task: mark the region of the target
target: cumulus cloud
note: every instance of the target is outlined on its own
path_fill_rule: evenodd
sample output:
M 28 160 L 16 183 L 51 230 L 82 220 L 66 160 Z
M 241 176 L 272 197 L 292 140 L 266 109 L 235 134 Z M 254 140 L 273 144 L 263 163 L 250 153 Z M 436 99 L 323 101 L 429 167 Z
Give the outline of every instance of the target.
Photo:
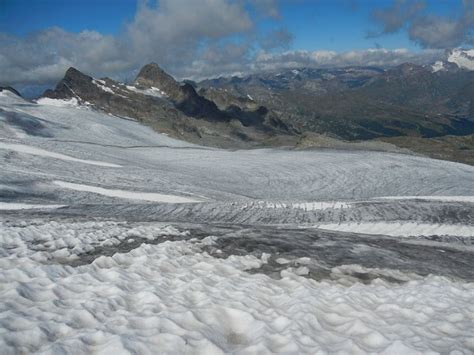
M 277 1 L 275 0 L 250 0 L 250 3 L 254 5 L 259 12 L 265 16 L 266 16 L 274 18 L 279 18 L 280 16 L 279 10 L 278 8 Z
M 206 59 L 193 61 L 183 72 L 184 76 L 197 80 L 224 75 L 244 76 L 251 73 L 265 71 L 274 71 L 282 69 L 307 67 L 312 68 L 346 67 L 357 66 L 391 67 L 407 62 L 418 64 L 432 63 L 444 55 L 444 50 L 425 50 L 418 52 L 414 52 L 407 49 L 397 49 L 391 50 L 379 48 L 344 52 L 327 51 L 323 50 L 311 51 L 300 50 L 296 51 L 275 52 L 262 50 L 251 57 L 245 57 L 239 62 L 231 60 L 233 50 L 221 48 L 217 51 L 221 56 L 211 54 L 214 59 L 211 66 Z
M 140 6 L 133 22 L 129 25 L 124 39 L 133 51 L 134 55 L 146 60 L 151 59 L 167 63 L 173 63 L 177 66 L 195 56 L 199 45 L 204 41 L 216 41 L 234 34 L 244 33 L 251 30 L 253 25 L 249 15 L 241 4 L 222 0 L 204 0 L 198 1 L 176 0 L 161 0 L 158 7 L 154 8 L 146 5 Z
M 248 36 L 252 31 L 254 24 L 245 3 L 227 0 L 201 0 L 197 1 L 175 0 L 161 0 L 157 3 L 141 2 L 133 20 L 125 26 L 124 32 L 116 36 L 107 36 L 94 31 L 83 31 L 79 33 L 69 33 L 57 27 L 31 34 L 24 39 L 6 34 L 0 34 L 0 83 L 9 85 L 54 82 L 61 78 L 68 66 L 74 66 L 85 72 L 97 75 L 123 76 L 131 70 L 151 61 L 159 62 L 166 68 L 176 73 L 195 58 L 201 56 L 204 48 L 213 46 L 234 36 Z
M 429 15 L 417 18 L 413 21 L 409 29 L 409 34 L 410 38 L 418 43 L 423 47 L 428 48 L 444 48 L 455 47 L 467 44 L 474 44 L 474 0 L 463 0 L 462 13 L 456 17 L 442 17 Z
M 64 74 L 64 69 L 73 65 L 80 65 L 85 71 L 96 72 L 116 72 L 127 68 L 128 64 L 126 60 L 121 59 L 121 52 L 115 38 L 111 36 L 105 36 L 95 31 L 84 31 L 77 34 L 67 32 L 59 28 L 53 28 L 32 34 L 22 39 L 12 36 L 0 35 L 0 81 L 8 83 L 38 83 L 51 82 Z
M 407 22 L 411 20 L 426 6 L 424 1 L 418 0 L 413 1 L 399 0 L 395 0 L 392 5 L 386 8 L 376 9 L 372 12 L 372 18 L 382 26 L 381 30 L 369 33 L 369 36 L 377 36 L 382 34 L 393 33 L 401 29 Z
M 407 62 L 419 64 L 424 64 L 429 63 L 438 58 L 442 55 L 442 51 L 432 50 L 427 50 L 415 53 L 406 49 L 373 49 L 351 51 L 340 53 L 332 51 L 289 51 L 282 53 L 274 54 L 266 52 L 261 52 L 257 56 L 252 69 L 257 70 L 275 70 L 281 68 L 310 67 L 337 67 L 360 66 L 373 66 L 382 67 L 395 66 Z
M 417 43 L 424 48 L 429 48 L 442 49 L 474 44 L 474 0 L 462 0 L 461 8 L 461 12 L 458 14 L 443 16 L 434 15 L 422 10 L 426 9 L 424 1 L 419 1 L 395 0 L 390 7 L 383 9 L 377 9 L 373 11 L 372 17 L 381 28 L 379 31 L 375 31 L 369 32 L 369 36 L 378 36 L 389 33 L 394 33 L 406 27 L 410 39 Z
M 285 28 L 279 28 L 268 33 L 261 39 L 260 44 L 261 47 L 266 50 L 283 49 L 288 49 L 294 38 L 293 34 Z
M 263 35 L 256 34 L 255 16 L 266 16 L 278 25 L 278 11 L 277 2 L 273 0 L 161 0 L 157 2 L 141 2 L 133 19 L 125 25 L 121 33 L 114 36 L 91 31 L 72 33 L 59 28 L 50 28 L 22 38 L 0 33 L 0 85 L 14 85 L 21 88 L 26 85 L 53 85 L 63 76 L 66 69 L 71 66 L 96 77 L 109 76 L 119 80 L 132 79 L 137 70 L 146 63 L 155 61 L 177 78 L 199 79 L 222 75 L 239 74 L 262 70 L 270 70 L 286 67 L 311 67 L 365 65 L 392 66 L 406 61 L 426 62 L 439 52 L 425 51 L 414 53 L 404 50 L 387 51 L 382 48 L 341 53 L 326 51 L 287 51 L 294 37 L 286 28 L 277 28 Z

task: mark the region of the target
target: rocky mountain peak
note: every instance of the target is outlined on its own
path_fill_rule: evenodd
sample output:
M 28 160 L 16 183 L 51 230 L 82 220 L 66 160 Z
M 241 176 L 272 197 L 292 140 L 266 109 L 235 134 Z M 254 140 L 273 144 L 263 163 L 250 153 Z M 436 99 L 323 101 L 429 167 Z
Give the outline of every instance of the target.
M 154 87 L 164 92 L 172 98 L 177 97 L 179 93 L 180 84 L 170 75 L 163 70 L 157 63 L 150 63 L 144 66 L 143 66 L 136 78 L 134 83 L 137 87 L 150 88 Z
M 85 77 L 89 77 L 77 69 L 73 67 L 69 67 L 65 73 L 64 78 L 70 78 Z
M 63 79 L 59 82 L 54 90 L 47 89 L 42 96 L 57 99 L 66 99 L 74 97 L 81 99 L 83 98 L 78 96 L 78 94 L 95 92 L 97 89 L 93 83 L 93 78 L 83 73 L 74 67 L 70 67 L 65 73 Z
M 228 119 L 218 109 L 214 103 L 199 95 L 191 84 L 187 83 L 181 84 L 175 80 L 172 76 L 167 73 L 156 63 L 151 63 L 144 66 L 140 71 L 134 83 L 137 88 L 155 88 L 165 93 L 168 98 L 182 111 L 186 114 L 196 117 L 206 117 L 210 119 Z

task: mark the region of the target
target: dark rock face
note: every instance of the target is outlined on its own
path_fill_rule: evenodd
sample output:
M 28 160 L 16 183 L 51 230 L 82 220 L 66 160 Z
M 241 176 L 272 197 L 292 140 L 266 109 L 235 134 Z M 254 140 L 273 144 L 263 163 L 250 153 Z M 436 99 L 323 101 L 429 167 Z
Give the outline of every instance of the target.
M 96 99 L 100 94 L 100 88 L 93 83 L 93 78 L 84 74 L 71 66 L 66 72 L 64 78 L 59 82 L 54 90 L 46 90 L 43 96 L 55 99 L 63 99 L 76 98 L 80 100 L 88 101 L 88 99 Z
M 218 120 L 227 121 L 230 119 L 225 113 L 221 112 L 213 102 L 197 94 L 193 86 L 189 84 L 180 85 L 175 79 L 164 71 L 155 63 L 151 63 L 144 66 L 140 71 L 135 81 L 135 85 L 140 88 L 156 88 L 160 90 L 182 111 L 186 114 L 198 118 L 206 118 L 212 120 Z
M 185 114 L 197 118 L 203 118 L 214 121 L 220 121 L 227 122 L 232 118 L 224 112 L 219 110 L 215 103 L 199 95 L 196 91 L 193 86 L 187 83 L 181 85 L 171 76 L 165 72 L 155 63 L 150 63 L 143 67 L 135 80 L 135 86 L 143 88 L 156 88 L 164 92 L 177 108 Z
M 64 77 L 57 85 L 54 90 L 47 90 L 42 96 L 57 99 L 77 99 L 79 103 L 89 105 L 101 110 L 120 116 L 131 117 L 147 124 L 159 131 L 178 138 L 206 145 L 229 147 L 237 147 L 251 145 L 258 145 L 275 136 L 286 135 L 290 132 L 287 126 L 276 117 L 267 120 L 270 115 L 266 108 L 248 112 L 240 109 L 234 110 L 220 110 L 213 101 L 198 94 L 192 85 L 188 83 L 182 85 L 164 71 L 154 62 L 143 67 L 136 79 L 133 86 L 128 86 L 114 81 L 108 78 L 96 79 L 82 73 L 74 68 L 69 68 Z
M 7 87 L 0 86 L 0 92 L 5 91 L 3 90 L 8 91 L 9 91 L 16 95 L 20 97 L 22 97 L 22 95 L 16 90 L 12 87 L 10 86 L 5 86 Z
M 154 87 L 164 92 L 172 99 L 176 101 L 181 101 L 181 92 L 180 85 L 175 79 L 160 68 L 158 64 L 154 63 L 151 63 L 144 66 L 140 71 L 135 80 L 135 86 L 145 88 L 150 88 Z

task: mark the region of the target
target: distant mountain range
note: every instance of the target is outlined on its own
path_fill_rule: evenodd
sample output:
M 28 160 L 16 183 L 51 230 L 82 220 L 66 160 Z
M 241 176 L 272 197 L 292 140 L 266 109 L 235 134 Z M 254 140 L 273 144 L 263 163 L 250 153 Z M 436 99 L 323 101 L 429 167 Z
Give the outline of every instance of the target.
M 173 137 L 204 145 L 231 148 L 242 148 L 264 146 L 292 146 L 303 147 L 320 146 L 331 142 L 330 147 L 339 147 L 340 140 L 384 140 L 406 148 L 440 158 L 457 160 L 471 163 L 473 150 L 472 136 L 474 132 L 474 50 L 455 50 L 446 52 L 444 60 L 425 66 L 406 63 L 393 68 L 355 67 L 319 69 L 299 68 L 253 74 L 243 77 L 223 77 L 196 82 L 178 82 L 155 63 L 145 64 L 132 84 L 121 83 L 108 78 L 96 79 L 70 67 L 55 89 L 46 91 L 42 97 L 54 99 L 71 100 L 114 115 L 137 120 Z M 440 147 L 450 147 L 446 155 Z M 439 150 L 430 147 L 435 140 Z M 467 138 L 454 138 L 461 135 Z
M 474 133 L 474 71 L 469 70 L 474 64 L 474 51 L 456 51 L 447 52 L 446 61 L 424 66 L 407 63 L 386 70 L 372 67 L 358 67 L 327 69 L 289 69 L 275 72 L 254 74 L 244 77 L 227 77 L 202 81 L 197 85 L 207 89 L 220 90 L 233 95 L 242 96 L 249 96 L 267 106 L 278 113 L 281 119 L 303 131 L 324 133 L 351 140 L 398 136 L 437 137 L 447 135 L 462 135 Z

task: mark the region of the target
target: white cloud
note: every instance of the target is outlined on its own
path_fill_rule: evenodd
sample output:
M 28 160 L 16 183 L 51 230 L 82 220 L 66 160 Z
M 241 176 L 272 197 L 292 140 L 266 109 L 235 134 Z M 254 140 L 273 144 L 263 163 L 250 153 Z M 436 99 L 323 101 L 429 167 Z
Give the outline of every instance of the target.
M 197 79 L 225 74 L 233 74 L 290 67 L 310 67 L 368 65 L 387 66 L 399 64 L 406 61 L 426 62 L 440 53 L 426 50 L 416 54 L 405 50 L 373 49 L 340 53 L 329 51 L 280 51 L 289 47 L 293 35 L 285 29 L 277 27 L 263 36 L 256 34 L 255 17 L 267 16 L 274 19 L 279 17 L 277 3 L 273 0 L 161 0 L 158 4 L 141 3 L 132 21 L 124 26 L 123 32 L 116 36 L 106 35 L 93 31 L 83 31 L 79 33 L 71 33 L 59 28 L 50 28 L 22 38 L 0 33 L 0 85 L 11 85 L 22 87 L 26 85 L 53 85 L 62 77 L 69 66 L 73 66 L 86 73 L 95 76 L 110 76 L 121 80 L 128 79 L 140 67 L 152 61 L 159 63 L 163 68 L 179 78 L 192 78 Z M 257 15 L 249 10 L 249 6 L 256 10 Z
M 402 29 L 407 29 L 409 38 L 424 48 L 446 49 L 466 45 L 474 45 L 474 0 L 463 0 L 461 4 L 461 11 L 457 14 L 450 14 L 442 16 L 432 14 L 424 10 L 425 8 L 425 1 L 419 1 L 395 0 L 391 6 L 387 8 L 374 10 L 372 16 L 376 23 L 381 26 L 381 30 L 375 32 L 371 32 L 369 36 L 378 36 L 383 34 L 396 32 Z
M 162 0 L 157 4 L 141 3 L 133 20 L 125 26 L 124 32 L 117 36 L 107 36 L 94 31 L 83 31 L 79 33 L 67 32 L 59 28 L 52 28 L 31 34 L 24 39 L 6 34 L 0 34 L 0 83 L 6 85 L 44 83 L 52 83 L 60 79 L 68 66 L 74 66 L 83 71 L 95 75 L 104 75 L 119 76 L 148 62 L 155 61 L 174 72 L 179 73 L 180 68 L 188 64 L 202 53 L 203 49 L 216 44 L 233 36 L 245 36 L 250 33 L 254 25 L 244 3 L 227 0 L 199 0 L 194 1 L 176 0 Z
M 266 52 L 262 52 L 257 55 L 254 65 L 256 70 L 271 70 L 285 67 L 289 68 L 296 67 L 335 67 L 358 66 L 394 66 L 406 62 L 421 63 L 429 63 L 443 53 L 439 51 L 427 50 L 419 52 L 413 52 L 406 49 L 396 49 L 392 50 L 384 49 L 368 49 L 366 50 L 351 51 L 339 53 L 332 51 L 290 51 L 274 54 Z

